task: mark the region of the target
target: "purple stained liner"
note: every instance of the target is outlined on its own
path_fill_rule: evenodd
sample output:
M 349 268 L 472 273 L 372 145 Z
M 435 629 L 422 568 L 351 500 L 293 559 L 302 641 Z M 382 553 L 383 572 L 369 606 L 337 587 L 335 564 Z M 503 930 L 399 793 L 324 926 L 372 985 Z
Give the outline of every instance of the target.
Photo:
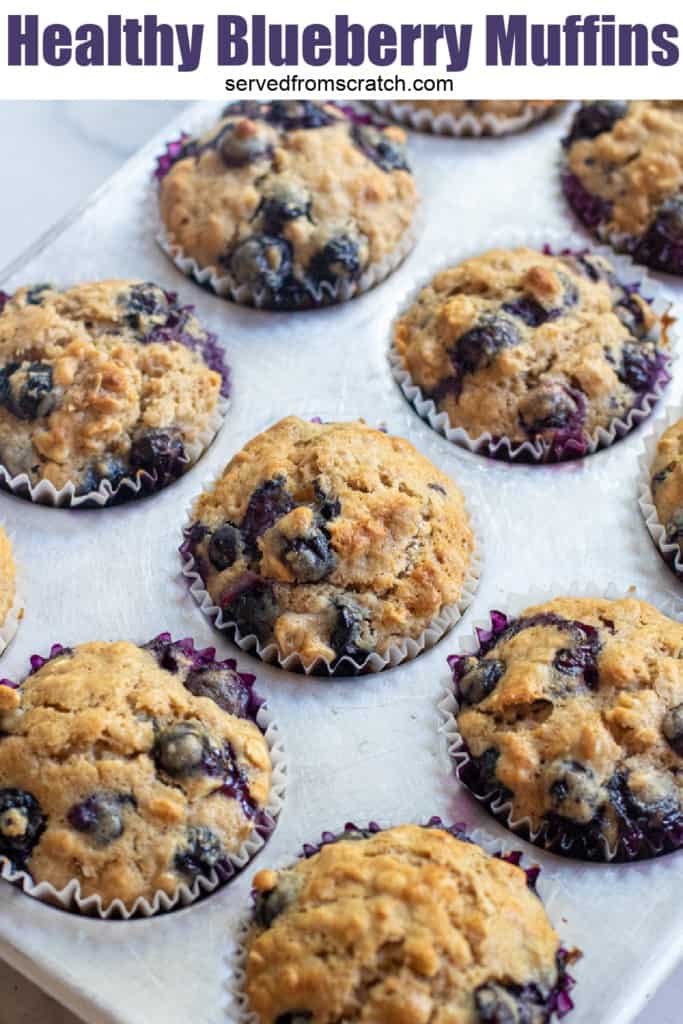
M 153 655 L 165 670 L 176 673 L 183 662 L 194 673 L 224 671 L 232 673 L 231 685 L 217 695 L 211 691 L 211 682 L 198 688 L 189 676 L 183 685 L 196 696 L 204 696 L 214 700 L 224 711 L 253 722 L 265 736 L 266 731 L 257 719 L 265 701 L 253 688 L 256 678 L 253 674 L 238 671 L 235 659 L 216 660 L 215 647 L 196 648 L 193 639 L 189 637 L 174 641 L 169 632 L 162 632 L 148 642 L 139 646 Z M 246 814 L 254 823 L 254 833 L 266 843 L 276 828 L 276 820 L 265 810 L 255 811 L 245 783 L 240 777 L 230 777 L 223 788 L 227 795 L 239 800 Z M 54 659 L 73 654 L 73 648 L 57 643 L 52 645 L 47 656 L 31 654 L 29 677 Z M 251 857 L 240 867 L 227 857 L 213 866 L 220 887 L 240 874 L 251 862 Z M 21 688 L 21 683 L 2 678 L 0 684 L 16 690 Z M 30 879 L 30 871 L 20 868 L 21 874 L 12 884 L 22 887 L 22 874 Z M 217 890 L 213 888 L 209 891 L 200 891 L 192 902 L 198 902 Z M 197 880 L 209 880 L 207 875 L 199 875 Z M 112 914 L 111 918 L 118 918 L 120 914 Z M 158 910 L 154 914 L 168 911 Z
M 571 952 L 561 945 L 557 953 L 558 978 L 555 985 L 547 996 L 546 1008 L 549 1022 L 555 1013 L 560 1020 L 575 1007 L 570 994 L 576 983 L 574 978 L 568 973 L 569 964 L 581 956 L 579 952 Z M 370 821 L 365 827 L 358 826 L 348 821 L 341 832 L 325 831 L 321 833 L 320 841 L 316 843 L 303 843 L 300 858 L 309 859 L 317 854 L 324 846 L 343 841 L 350 833 L 355 838 L 368 838 L 387 830 L 374 821 Z M 523 862 L 524 856 L 521 851 L 510 851 L 505 853 L 501 850 L 490 855 L 522 869 L 526 873 L 528 887 L 537 895 L 537 882 L 542 870 L 539 865 L 525 866 Z M 466 823 L 458 822 L 447 826 L 439 816 L 433 816 L 420 827 L 439 829 L 448 833 L 458 840 L 478 845 L 469 835 Z M 519 987 L 518 995 L 537 994 L 538 990 L 534 984 Z M 256 892 L 251 889 L 252 913 L 255 907 Z
M 610 855 L 598 819 L 584 826 L 559 818 L 545 821 L 535 836 L 526 823 L 512 825 L 511 793 L 501 783 L 491 790 L 481 765 L 484 755 L 475 759 L 463 737 L 459 736 L 458 744 L 450 749 L 456 776 L 489 811 L 496 820 L 528 841 L 556 853 L 584 861 L 621 863 L 652 858 L 673 852 L 683 847 L 683 815 L 663 824 L 661 828 L 644 828 L 631 818 L 619 794 L 618 771 L 611 792 L 620 814 L 620 834 L 616 850 Z M 475 628 L 478 646 L 475 652 L 448 656 L 447 661 L 452 674 L 454 696 L 459 706 L 463 702 L 459 685 L 467 658 L 485 656 L 507 635 L 512 636 L 531 625 L 554 625 L 569 631 L 577 642 L 575 649 L 566 652 L 567 658 L 559 668 L 569 675 L 583 674 L 587 687 L 595 689 L 599 684 L 596 662 L 599 649 L 597 630 L 585 624 L 561 619 L 552 613 L 543 613 L 531 618 L 519 617 L 510 619 L 501 611 L 491 610 L 489 629 Z M 457 721 L 457 708 L 454 717 Z

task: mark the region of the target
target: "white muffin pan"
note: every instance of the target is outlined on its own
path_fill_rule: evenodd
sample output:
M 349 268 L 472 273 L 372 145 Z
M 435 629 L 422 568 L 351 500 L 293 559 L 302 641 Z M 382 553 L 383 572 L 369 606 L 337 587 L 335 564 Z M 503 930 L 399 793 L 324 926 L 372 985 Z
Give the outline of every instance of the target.
M 291 773 L 286 804 L 274 837 L 241 877 L 200 904 L 146 921 L 112 922 L 85 919 L 41 904 L 7 884 L 0 885 L 0 954 L 92 1024 L 223 1024 L 236 1018 L 228 1005 L 227 976 L 237 923 L 245 913 L 253 871 L 293 860 L 302 844 L 349 820 L 395 822 L 439 815 L 510 838 L 453 778 L 437 707 L 448 672 L 445 657 L 491 608 L 507 609 L 507 595 L 539 589 L 548 581 L 600 580 L 661 595 L 663 604 L 681 589 L 650 540 L 637 504 L 638 456 L 652 423 L 583 462 L 547 467 L 508 465 L 468 453 L 434 432 L 404 399 L 387 363 L 387 325 L 401 297 L 419 282 L 437 255 L 459 249 L 463 239 L 486 240 L 501 225 L 547 224 L 552 232 L 574 224 L 556 194 L 557 152 L 566 114 L 504 139 L 461 140 L 411 133 L 410 152 L 425 204 L 424 233 L 408 260 L 381 286 L 342 306 L 308 313 L 278 314 L 245 309 L 206 292 L 179 272 L 154 240 L 148 178 L 165 141 L 207 119 L 204 103 L 180 115 L 68 220 L 0 275 L 0 286 L 9 291 L 21 283 L 51 280 L 60 285 L 101 277 L 145 278 L 177 290 L 224 342 L 233 371 L 234 391 L 230 411 L 212 448 L 182 480 L 155 496 L 112 510 L 73 511 L 44 508 L 0 492 L 0 519 L 13 532 L 27 614 L 0 665 L 2 676 L 25 675 L 30 654 L 93 639 L 147 640 L 163 629 L 236 656 L 242 669 L 254 672 L 284 735 Z M 474 602 L 452 633 L 416 659 L 380 674 L 349 680 L 311 679 L 262 663 L 214 632 L 188 593 L 176 551 L 187 504 L 248 438 L 288 413 L 327 419 L 363 418 L 409 438 L 480 505 L 487 564 Z M 683 881 L 683 853 L 635 865 L 587 865 L 549 855 L 519 840 L 514 844 L 543 866 L 539 888 L 565 944 L 581 946 L 585 957 L 574 969 L 576 1006 L 567 1024 L 627 1024 L 683 954 L 683 911 L 677 898 Z M 677 366 L 664 402 L 681 402 L 683 373 Z M 683 285 L 667 282 L 674 299 L 683 298 Z

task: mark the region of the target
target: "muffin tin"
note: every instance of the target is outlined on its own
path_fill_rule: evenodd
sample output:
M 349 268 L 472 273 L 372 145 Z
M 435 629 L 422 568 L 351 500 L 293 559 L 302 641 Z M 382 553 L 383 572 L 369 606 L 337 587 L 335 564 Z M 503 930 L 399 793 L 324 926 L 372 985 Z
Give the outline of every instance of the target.
M 582 461 L 549 468 L 498 463 L 455 447 L 419 419 L 394 382 L 387 360 L 387 325 L 401 298 L 420 281 L 440 250 L 447 254 L 465 235 L 484 249 L 496 227 L 547 224 L 550 232 L 573 226 L 557 192 L 557 153 L 565 123 L 556 117 L 517 137 L 472 141 L 411 134 L 408 145 L 425 204 L 423 237 L 404 264 L 382 286 L 340 307 L 292 315 L 247 310 L 209 294 L 179 273 L 154 241 L 150 173 L 165 141 L 208 120 L 219 108 L 202 103 L 177 117 L 76 214 L 0 275 L 5 289 L 33 280 L 77 281 L 123 273 L 159 281 L 196 305 L 204 323 L 219 333 L 235 375 L 232 406 L 214 444 L 187 476 L 157 495 L 116 509 L 91 511 L 46 509 L 0 494 L 1 515 L 14 537 L 27 615 L 1 663 L 2 676 L 19 676 L 28 656 L 58 639 L 68 644 L 96 638 L 143 640 L 164 629 L 217 647 L 221 657 L 235 652 L 222 635 L 214 633 L 187 592 L 177 552 L 186 507 L 247 439 L 287 413 L 330 419 L 363 417 L 409 439 L 479 504 L 487 559 L 475 601 L 454 631 L 413 662 L 359 679 L 305 679 L 236 651 L 239 669 L 253 672 L 282 730 L 291 767 L 288 794 L 278 826 L 265 849 L 239 878 L 199 904 L 149 920 L 114 922 L 87 920 L 40 904 L 8 886 L 1 887 L 0 954 L 93 1024 L 144 1024 L 161 1018 L 172 1024 L 219 1024 L 237 1019 L 229 1004 L 228 976 L 238 925 L 246 910 L 251 876 L 259 868 L 290 862 L 307 838 L 349 820 L 394 823 L 437 816 L 478 828 L 543 866 L 539 889 L 564 943 L 582 947 L 585 957 L 571 970 L 577 979 L 571 1024 L 627 1024 L 683 954 L 683 916 L 675 895 L 683 879 L 681 854 L 632 865 L 597 865 L 559 859 L 520 841 L 494 822 L 453 778 L 437 705 L 449 675 L 446 657 L 487 613 L 527 587 L 569 591 L 577 577 L 660 594 L 662 607 L 677 594 L 677 584 L 647 534 L 637 502 L 638 455 L 659 414 L 622 441 Z M 664 402 L 682 401 L 683 374 L 676 366 Z M 683 299 L 683 286 L 662 278 L 675 299 Z

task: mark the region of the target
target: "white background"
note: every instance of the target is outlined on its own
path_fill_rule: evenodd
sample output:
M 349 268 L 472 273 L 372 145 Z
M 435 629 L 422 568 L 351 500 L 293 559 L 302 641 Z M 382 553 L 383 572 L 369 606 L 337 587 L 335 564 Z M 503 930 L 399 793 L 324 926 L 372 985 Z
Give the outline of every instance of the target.
M 331 8 L 309 0 L 291 0 L 286 5 L 246 0 L 235 6 L 220 0 L 206 0 L 194 5 L 178 0 L 144 5 L 108 0 L 33 0 L 26 4 L 4 5 L 5 11 L 39 15 L 41 25 L 59 21 L 74 29 L 85 23 L 105 24 L 107 14 L 120 14 L 123 18 L 154 14 L 167 23 L 201 22 L 205 25 L 202 63 L 196 72 L 180 73 L 170 68 L 80 68 L 73 63 L 61 68 L 6 68 L 6 12 L 0 14 L 0 97 L 45 98 L 215 98 L 222 94 L 225 75 L 250 74 L 249 69 L 218 68 L 216 56 L 216 15 L 236 13 L 248 19 L 252 13 L 265 13 L 270 22 L 305 24 L 331 21 L 337 12 L 365 24 L 374 23 L 473 23 L 473 41 L 469 66 L 465 72 L 454 75 L 458 95 L 469 98 L 523 95 L 533 98 L 552 96 L 567 99 L 575 97 L 579 80 L 583 95 L 667 98 L 679 95 L 683 62 L 671 68 L 556 68 L 534 67 L 487 68 L 484 59 L 484 21 L 487 14 L 526 14 L 530 23 L 562 23 L 567 16 L 577 13 L 576 4 L 543 0 L 491 5 L 457 4 L 425 0 L 417 6 L 404 0 L 374 0 L 370 6 L 363 0 L 348 0 Z M 619 0 L 619 4 L 583 4 L 577 11 L 582 14 L 617 13 L 620 23 L 674 23 L 683 35 L 683 15 L 678 3 L 652 0 L 646 4 L 632 0 Z M 307 76 L 331 74 L 329 67 L 305 69 Z M 347 71 L 351 74 L 377 74 L 377 69 L 367 66 Z M 270 77 L 298 69 L 265 69 Z M 409 68 L 401 73 L 410 78 Z
M 132 152 L 178 110 L 178 104 L 149 102 L 136 104 L 112 103 L 92 104 L 82 103 L 0 103 L 0 130 L 4 151 L 12 157 L 4 162 L 0 193 L 0 266 L 15 257 L 40 234 L 101 183 Z M 5 967 L 0 964 L 0 1024 L 74 1024 L 74 1019 Z M 680 1024 L 683 993 L 683 971 L 679 971 L 653 999 L 636 1024 Z

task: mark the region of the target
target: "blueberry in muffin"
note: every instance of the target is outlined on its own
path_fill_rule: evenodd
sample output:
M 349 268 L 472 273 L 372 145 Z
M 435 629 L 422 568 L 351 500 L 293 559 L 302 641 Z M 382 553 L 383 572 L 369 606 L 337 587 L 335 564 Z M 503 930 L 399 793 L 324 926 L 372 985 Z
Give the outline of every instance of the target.
M 643 404 L 666 379 L 667 316 L 659 317 L 634 287 L 620 283 L 607 259 L 588 252 L 558 255 L 522 248 L 487 252 L 437 274 L 394 325 L 394 348 L 400 367 L 447 418 L 452 428 L 461 428 L 471 440 L 490 434 L 485 453 L 502 457 L 530 457 L 551 461 L 584 456 L 600 428 L 606 430 Z
M 352 296 L 365 272 L 399 254 L 412 222 L 417 200 L 414 183 L 406 159 L 403 131 L 395 127 L 381 128 L 353 120 L 333 105 L 302 101 L 246 102 L 227 106 L 219 123 L 201 137 L 184 139 L 172 160 L 166 159 L 160 181 L 161 214 L 170 242 L 202 268 L 211 268 L 219 278 L 228 277 L 234 297 L 269 309 L 296 310 Z
M 220 397 L 229 394 L 229 374 L 216 336 L 203 328 L 189 306 L 180 305 L 176 295 L 148 282 L 107 280 L 61 290 L 48 285 L 20 289 L 0 305 L 0 463 L 6 480 L 25 473 L 31 487 L 48 480 L 58 491 L 72 483 L 76 497 L 100 490 L 106 481 L 109 497 L 123 498 L 161 488 L 176 479 L 197 459 L 217 428 Z M 125 478 L 135 486 L 120 486 Z
M 456 486 L 408 443 L 358 423 L 312 423 L 290 416 L 252 440 L 232 459 L 214 486 L 196 501 L 181 553 L 191 558 L 213 602 L 242 636 L 255 635 L 261 648 L 274 644 L 281 661 L 296 653 L 305 666 L 349 667 L 366 662 L 369 654 L 387 655 L 390 647 L 411 637 L 416 640 L 440 612 L 462 599 L 464 582 L 471 568 L 474 543 L 462 496 Z
M 140 896 L 150 902 L 158 891 L 172 896 L 182 884 L 191 888 L 199 877 L 226 880 L 236 872 L 232 859 L 251 836 L 266 836 L 274 825 L 266 810 L 271 784 L 271 762 L 267 742 L 255 721 L 260 703 L 252 689 L 253 677 L 237 673 L 232 662 L 216 662 L 214 649 L 197 650 L 189 639 L 173 643 L 169 634 L 162 634 L 144 647 L 125 642 L 83 644 L 71 649 L 55 644 L 48 659 L 33 656 L 31 673 L 19 687 L 0 686 L 0 854 L 14 869 L 27 872 L 34 883 L 49 882 L 57 891 L 76 878 L 83 897 L 99 895 L 104 909 L 118 899 L 130 910 Z
M 666 617 L 651 605 L 634 599 L 561 598 L 527 610 L 511 621 L 499 613 L 492 613 L 492 629 L 481 634 L 478 653 L 450 658 L 458 706 L 457 723 L 463 746 L 455 751 L 460 779 L 508 826 L 558 853 L 589 860 L 646 858 L 683 846 L 683 625 Z
M 326 835 L 326 841 L 293 866 L 279 871 L 263 870 L 255 876 L 252 925 L 246 942 L 245 987 L 248 1007 L 259 1024 L 365 1022 L 455 1020 L 464 1024 L 544 1024 L 573 1005 L 566 993 L 566 955 L 540 901 L 522 868 L 494 856 L 443 828 L 405 825 L 382 831 L 349 827 L 338 836 Z
M 578 109 L 564 144 L 563 188 L 572 209 L 584 224 L 619 250 L 630 253 L 639 262 L 656 269 L 679 275 L 683 273 L 683 102 L 676 100 L 604 101 L 587 101 Z

